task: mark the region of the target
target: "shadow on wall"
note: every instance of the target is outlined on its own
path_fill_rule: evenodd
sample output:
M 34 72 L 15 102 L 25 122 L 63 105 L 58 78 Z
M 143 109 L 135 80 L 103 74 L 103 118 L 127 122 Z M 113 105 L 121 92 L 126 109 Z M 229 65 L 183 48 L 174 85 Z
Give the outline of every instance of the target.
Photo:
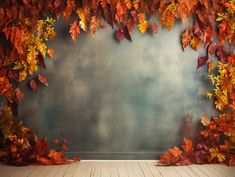
M 140 154 L 145 158 L 155 158 L 158 153 L 173 145 L 181 143 L 182 137 L 179 133 L 185 116 L 189 113 L 197 120 L 203 112 L 207 114 L 215 114 L 212 103 L 203 97 L 204 91 L 210 88 L 206 83 L 207 77 L 206 68 L 196 70 L 198 53 L 189 48 L 183 53 L 179 41 L 180 34 L 186 27 L 179 23 L 171 32 L 161 31 L 155 35 L 142 35 L 136 30 L 132 35 L 133 43 L 126 41 L 117 43 L 112 37 L 113 31 L 109 28 L 97 32 L 94 39 L 89 33 L 79 35 L 78 45 L 74 45 L 68 33 L 68 24 L 62 20 L 57 23 L 58 35 L 56 39 L 50 46 L 56 50 L 56 60 L 46 59 L 47 69 L 45 73 L 49 82 L 49 87 L 40 89 L 35 93 L 27 91 L 25 102 L 20 107 L 20 115 L 27 125 L 35 130 L 41 135 L 46 135 L 51 139 L 55 137 L 68 139 L 71 153 L 82 154 L 86 157 L 99 158 L 103 157 L 110 158 L 138 158 Z

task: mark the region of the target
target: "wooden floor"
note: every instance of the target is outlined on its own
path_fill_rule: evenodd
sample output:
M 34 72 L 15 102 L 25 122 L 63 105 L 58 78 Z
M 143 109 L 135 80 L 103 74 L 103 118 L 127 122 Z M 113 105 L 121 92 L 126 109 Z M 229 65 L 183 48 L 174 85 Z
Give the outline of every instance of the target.
M 20 167 L 8 166 L 0 164 L 0 177 L 235 177 L 235 167 L 228 167 L 224 165 L 195 165 L 184 167 L 170 167 L 156 166 L 156 161 L 88 161 L 84 160 L 84 161 L 63 165 L 51 166 L 40 166 L 32 165 L 24 167 Z

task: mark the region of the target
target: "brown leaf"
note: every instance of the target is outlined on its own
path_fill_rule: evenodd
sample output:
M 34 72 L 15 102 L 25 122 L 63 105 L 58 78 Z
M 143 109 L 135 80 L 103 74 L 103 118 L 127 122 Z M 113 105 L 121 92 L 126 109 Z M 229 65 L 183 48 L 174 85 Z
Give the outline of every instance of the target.
M 124 37 L 128 40 L 132 42 L 132 39 L 128 29 L 126 25 L 123 29 L 124 35 Z
M 120 39 L 118 40 L 123 41 L 125 37 L 124 34 L 123 29 L 119 28 L 121 29 L 119 29 L 116 31 L 116 35 L 117 39 Z
M 198 64 L 197 69 L 206 64 L 208 60 L 208 56 L 202 56 L 198 58 Z
M 55 53 L 53 49 L 52 48 L 48 48 L 47 52 L 49 55 L 51 59 L 53 59 L 55 55 Z

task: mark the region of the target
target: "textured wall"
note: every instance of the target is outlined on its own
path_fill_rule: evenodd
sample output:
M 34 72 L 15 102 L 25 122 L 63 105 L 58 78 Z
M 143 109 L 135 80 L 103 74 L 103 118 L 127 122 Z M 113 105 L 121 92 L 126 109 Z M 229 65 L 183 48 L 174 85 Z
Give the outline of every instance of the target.
M 25 101 L 20 108 L 20 115 L 28 126 L 32 128 L 41 135 L 46 135 L 51 139 L 55 137 L 69 139 L 70 154 L 80 154 L 86 158 L 122 158 L 126 159 L 143 158 L 156 158 L 161 151 L 181 141 L 180 129 L 186 114 L 193 114 L 195 120 L 199 119 L 202 112 L 210 114 L 214 113 L 212 103 L 203 97 L 204 90 L 208 89 L 206 67 L 196 71 L 198 53 L 188 48 L 186 52 L 182 52 L 180 41 L 180 33 L 184 30 L 184 26 L 180 23 L 170 32 L 160 30 L 158 34 L 154 35 L 149 32 L 142 37 L 138 31 L 133 33 L 133 44 L 127 41 L 120 43 L 115 40 L 111 29 L 99 30 L 94 38 L 89 34 L 81 34 L 77 45 L 73 44 L 68 33 L 68 24 L 62 21 L 57 24 L 58 35 L 55 41 L 50 44 L 55 49 L 56 57 L 54 61 L 47 59 L 47 69 L 46 74 L 50 87 L 38 89 L 37 94 L 27 91 Z

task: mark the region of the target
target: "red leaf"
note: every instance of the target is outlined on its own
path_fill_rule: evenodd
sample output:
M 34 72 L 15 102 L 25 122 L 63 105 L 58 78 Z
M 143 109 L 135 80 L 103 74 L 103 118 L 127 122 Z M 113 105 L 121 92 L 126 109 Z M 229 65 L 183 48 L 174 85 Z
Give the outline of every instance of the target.
M 70 26 L 70 28 L 69 32 L 71 35 L 73 41 L 76 45 L 76 40 L 80 33 L 80 28 L 77 22 L 78 21 L 74 21 Z
M 60 147 L 65 151 L 69 150 L 68 149 L 68 147 L 64 144 Z
M 59 143 L 58 139 L 54 139 L 53 141 L 54 145 L 57 145 Z
M 155 33 L 159 32 L 158 31 L 158 26 L 154 21 L 152 24 L 152 31 Z
M 175 164 L 178 166 L 185 166 L 192 165 L 192 161 L 188 158 L 186 157 L 182 157 L 180 161 L 177 163 Z
M 19 103 L 22 103 L 24 99 L 24 93 L 19 87 L 15 90 L 16 94 L 16 97 Z
M 124 34 L 123 29 L 119 28 L 121 29 L 119 29 L 116 31 L 116 35 L 117 39 L 120 39 L 118 40 L 123 41 L 125 37 Z
M 206 64 L 208 60 L 208 56 L 201 56 L 203 57 L 199 57 L 198 60 L 198 64 L 197 69 Z
M 128 40 L 132 42 L 131 36 L 127 27 L 126 25 L 123 29 L 124 35 L 124 37 Z
M 33 91 L 36 91 L 37 87 L 36 82 L 34 79 L 30 81 L 30 86 Z
M 79 157 L 74 157 L 73 160 L 76 161 L 80 161 L 82 159 Z
M 48 84 L 47 80 L 45 76 L 41 74 L 38 74 L 38 80 L 43 84 L 47 86 L 48 86 Z
M 215 52 L 217 48 L 217 45 L 215 41 L 212 41 L 209 46 L 208 49 L 208 56 L 209 58 L 211 54 L 212 56 Z
M 219 58 L 219 59 L 222 63 L 226 63 L 227 59 L 227 54 L 226 50 L 224 46 L 220 46 L 220 48 L 219 46 L 216 53 Z

